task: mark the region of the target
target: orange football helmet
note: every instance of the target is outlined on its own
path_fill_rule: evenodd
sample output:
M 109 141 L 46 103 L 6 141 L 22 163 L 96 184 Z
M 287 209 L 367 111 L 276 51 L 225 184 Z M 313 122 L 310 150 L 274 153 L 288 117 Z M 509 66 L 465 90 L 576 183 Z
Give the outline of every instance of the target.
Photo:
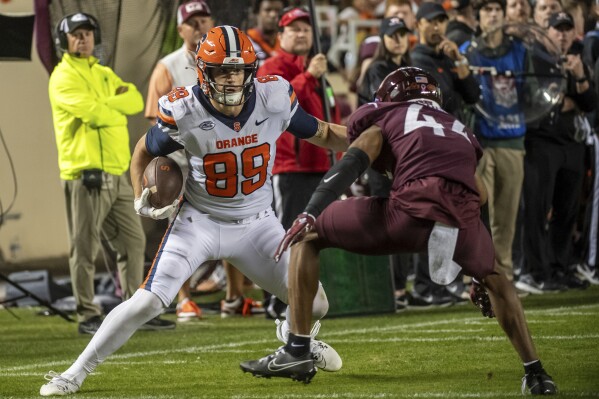
M 208 97 L 221 104 L 231 106 L 240 105 L 247 101 L 254 88 L 254 80 L 257 69 L 257 58 L 252 43 L 245 33 L 233 26 L 224 25 L 212 28 L 200 41 L 196 50 L 196 61 L 199 86 Z M 218 91 L 214 78 L 214 70 L 221 71 L 228 68 L 244 70 L 244 79 L 242 85 L 217 85 L 223 89 Z M 239 89 L 234 92 L 229 89 Z

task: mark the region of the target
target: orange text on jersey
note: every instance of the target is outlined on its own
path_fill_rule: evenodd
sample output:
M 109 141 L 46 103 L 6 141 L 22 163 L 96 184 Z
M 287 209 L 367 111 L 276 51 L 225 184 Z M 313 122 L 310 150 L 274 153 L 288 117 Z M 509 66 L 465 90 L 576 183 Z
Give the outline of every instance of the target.
M 257 134 L 252 134 L 245 136 L 231 139 L 217 140 L 216 143 L 216 149 L 224 149 L 229 148 L 246 145 L 258 142 Z

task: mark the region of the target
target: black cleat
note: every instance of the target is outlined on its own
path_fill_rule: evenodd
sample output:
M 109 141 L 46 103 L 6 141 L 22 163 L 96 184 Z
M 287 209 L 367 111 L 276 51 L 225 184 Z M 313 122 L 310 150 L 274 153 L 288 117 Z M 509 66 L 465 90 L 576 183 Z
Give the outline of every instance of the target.
M 283 346 L 272 354 L 257 360 L 248 361 L 240 363 L 240 368 L 245 372 L 250 372 L 253 376 L 266 378 L 277 377 L 291 378 L 292 380 L 304 382 L 305 384 L 309 383 L 316 373 L 316 368 L 313 357 L 310 352 L 301 357 L 295 357 L 285 351 Z
M 529 393 L 533 395 L 552 395 L 557 394 L 557 387 L 551 377 L 543 371 L 541 372 L 531 372 L 526 374 L 522 379 L 522 395 Z

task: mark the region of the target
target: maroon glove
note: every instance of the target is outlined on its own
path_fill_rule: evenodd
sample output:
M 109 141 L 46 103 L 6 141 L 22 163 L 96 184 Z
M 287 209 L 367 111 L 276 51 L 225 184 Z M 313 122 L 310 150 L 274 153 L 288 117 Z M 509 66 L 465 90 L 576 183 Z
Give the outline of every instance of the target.
M 473 303 L 476 307 L 480 308 L 483 316 L 490 318 L 494 318 L 495 316 L 490 299 L 486 290 L 479 282 L 473 279 L 470 291 L 470 298 Z
M 277 263 L 280 259 L 281 255 L 292 245 L 302 240 L 308 232 L 309 233 L 314 228 L 315 218 L 313 215 L 304 212 L 298 215 L 291 228 L 286 233 L 284 237 L 277 247 L 274 258 Z

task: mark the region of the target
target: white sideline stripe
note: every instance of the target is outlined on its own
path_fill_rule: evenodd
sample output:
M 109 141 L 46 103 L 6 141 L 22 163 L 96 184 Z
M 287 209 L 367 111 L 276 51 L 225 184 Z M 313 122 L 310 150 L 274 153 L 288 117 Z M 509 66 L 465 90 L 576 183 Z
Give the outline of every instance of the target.
M 262 344 L 273 345 L 274 339 L 264 339 L 260 340 L 227 343 L 217 345 L 197 346 L 175 349 L 138 352 L 123 354 L 116 354 L 109 357 L 104 364 L 109 364 L 116 360 L 156 355 L 166 355 L 176 353 L 210 353 L 228 350 L 232 350 L 249 345 Z M 357 334 L 367 334 L 400 331 L 406 331 L 411 332 L 420 327 L 429 327 L 452 324 L 462 325 L 477 324 L 481 321 L 482 316 L 468 318 L 454 318 L 436 321 L 407 324 L 385 327 L 374 327 L 349 330 L 327 332 L 327 337 L 338 337 Z M 492 341 L 507 340 L 504 335 L 496 337 L 474 337 L 468 336 L 445 338 L 391 338 L 386 341 L 375 341 L 379 342 L 396 342 L 400 341 L 409 342 L 437 342 L 475 339 L 481 341 Z M 68 365 L 72 364 L 72 360 L 68 360 L 9 367 L 0 370 L 0 376 L 4 376 L 14 372 L 36 369 L 49 369 L 55 366 Z M 525 312 L 529 315 L 566 315 L 570 312 L 581 310 L 599 309 L 599 304 L 592 304 L 569 307 L 562 307 Z M 533 336 L 534 339 L 559 340 L 586 339 L 599 339 L 599 333 L 590 335 L 552 336 Z M 364 342 L 364 340 L 332 340 L 326 339 L 330 342 Z M 483 319 L 489 324 L 496 324 L 496 320 L 488 319 Z

